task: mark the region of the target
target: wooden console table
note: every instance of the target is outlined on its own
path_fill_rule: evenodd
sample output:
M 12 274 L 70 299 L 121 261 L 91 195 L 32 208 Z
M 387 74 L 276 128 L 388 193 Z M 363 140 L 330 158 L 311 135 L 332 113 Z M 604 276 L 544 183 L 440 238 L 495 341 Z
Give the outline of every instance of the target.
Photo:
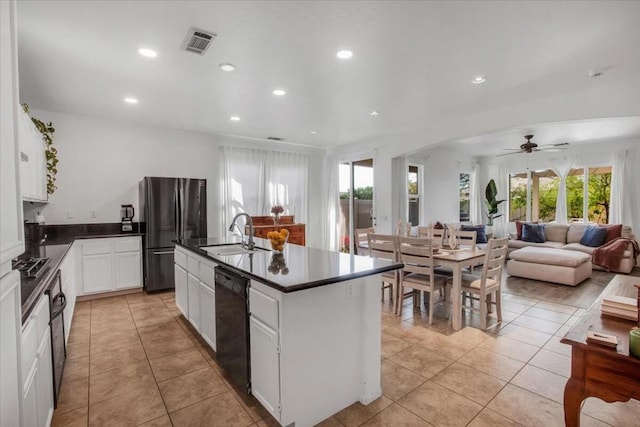
M 302 223 L 295 223 L 294 216 L 281 216 L 279 224 L 275 226 L 273 216 L 252 216 L 254 231 L 254 236 L 266 239 L 269 232 L 274 231 L 278 231 L 284 228 L 285 229 L 289 230 L 288 243 L 291 243 L 303 246 L 306 246 L 306 226 Z M 245 225 L 245 234 L 249 233 L 249 227 Z
M 572 345 L 571 375 L 565 387 L 564 398 L 565 425 L 569 427 L 579 426 L 581 406 L 586 397 L 597 397 L 607 402 L 626 401 L 632 398 L 640 400 L 640 359 L 629 355 L 629 331 L 637 322 L 601 315 L 600 308 L 602 297 L 609 295 L 618 295 L 636 298 L 637 290 L 633 285 L 640 282 L 640 278 L 631 276 L 616 275 L 598 298 L 573 328 L 568 331 L 560 342 Z M 612 334 L 618 336 L 618 346 L 616 350 L 586 343 L 587 331 L 590 329 L 608 334 Z

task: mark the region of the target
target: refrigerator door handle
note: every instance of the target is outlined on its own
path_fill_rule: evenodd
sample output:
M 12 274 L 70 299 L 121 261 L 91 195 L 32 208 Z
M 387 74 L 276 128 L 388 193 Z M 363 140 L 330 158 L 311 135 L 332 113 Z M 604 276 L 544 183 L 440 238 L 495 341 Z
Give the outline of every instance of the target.
M 153 255 L 159 255 L 170 254 L 174 254 L 174 251 L 172 250 L 168 251 L 155 251 L 154 250 Z
M 175 196 L 176 202 L 174 206 L 175 211 L 175 215 L 176 227 L 175 226 L 176 233 L 178 240 L 183 238 L 181 227 L 181 211 L 180 188 L 180 180 L 176 180 L 176 186 L 175 190 L 176 198 Z

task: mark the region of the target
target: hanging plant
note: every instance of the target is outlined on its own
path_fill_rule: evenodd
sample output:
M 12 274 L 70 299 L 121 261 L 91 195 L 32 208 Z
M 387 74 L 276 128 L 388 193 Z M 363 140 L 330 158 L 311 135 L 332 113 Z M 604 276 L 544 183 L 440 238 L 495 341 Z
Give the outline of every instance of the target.
M 57 165 L 59 161 L 57 157 L 57 150 L 53 145 L 53 134 L 55 131 L 51 122 L 45 123 L 38 119 L 30 115 L 29 108 L 25 102 L 22 106 L 25 113 L 29 114 L 32 121 L 40 133 L 41 133 L 46 145 L 45 153 L 47 173 L 47 194 L 53 194 L 57 187 L 55 183 L 57 171 Z

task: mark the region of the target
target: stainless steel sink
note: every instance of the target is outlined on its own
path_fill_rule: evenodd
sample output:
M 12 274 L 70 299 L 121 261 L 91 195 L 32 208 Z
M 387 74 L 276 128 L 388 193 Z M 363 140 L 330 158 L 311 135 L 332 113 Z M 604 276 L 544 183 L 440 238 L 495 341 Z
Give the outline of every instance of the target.
M 252 250 L 251 250 L 242 246 L 238 243 L 239 244 L 228 244 L 211 246 L 205 247 L 200 248 L 206 251 L 211 255 L 224 256 L 228 256 L 241 254 L 252 253 L 259 251 L 266 250 L 262 248 L 256 247 Z

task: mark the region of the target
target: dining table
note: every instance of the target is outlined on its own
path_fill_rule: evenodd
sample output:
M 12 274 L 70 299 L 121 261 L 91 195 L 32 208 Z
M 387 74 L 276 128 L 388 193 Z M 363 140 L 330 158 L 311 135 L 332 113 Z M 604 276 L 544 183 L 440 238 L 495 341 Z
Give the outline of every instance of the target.
M 473 249 L 469 247 L 460 246 L 459 248 L 451 249 L 444 246 L 438 251 L 434 252 L 433 256 L 438 266 L 447 267 L 453 271 L 452 282 L 452 313 L 451 317 L 452 321 L 452 328 L 457 331 L 461 329 L 461 297 L 462 269 L 467 268 L 471 268 L 479 264 L 486 255 L 486 250 L 477 247 Z

